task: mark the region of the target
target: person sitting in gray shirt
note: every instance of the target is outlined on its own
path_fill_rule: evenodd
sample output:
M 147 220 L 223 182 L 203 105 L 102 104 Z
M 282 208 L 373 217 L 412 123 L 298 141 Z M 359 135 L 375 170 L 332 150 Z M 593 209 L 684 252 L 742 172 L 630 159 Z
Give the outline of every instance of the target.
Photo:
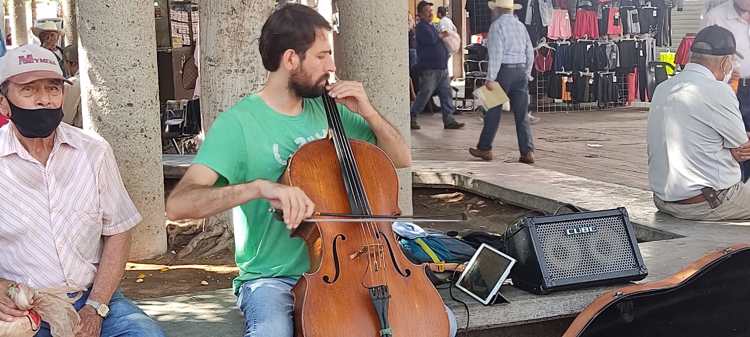
M 654 193 L 655 204 L 658 209 L 679 218 L 694 220 L 750 220 L 750 185 L 741 182 L 740 162 L 750 159 L 750 144 L 744 128 L 738 101 L 727 82 L 732 73 L 735 56 L 743 57 L 736 53 L 736 43 L 731 32 L 718 26 L 709 26 L 699 32 L 691 49 L 691 59 L 684 71 L 659 85 L 654 92 L 648 119 L 648 158 L 650 187 Z

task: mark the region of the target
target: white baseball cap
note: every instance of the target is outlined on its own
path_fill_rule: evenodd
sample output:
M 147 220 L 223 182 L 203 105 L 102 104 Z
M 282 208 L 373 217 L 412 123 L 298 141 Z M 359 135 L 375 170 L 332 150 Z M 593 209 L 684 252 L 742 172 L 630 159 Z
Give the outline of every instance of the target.
M 29 44 L 8 51 L 0 60 L 0 84 L 9 81 L 19 84 L 26 84 L 41 79 L 57 79 L 65 81 L 69 83 L 64 77 L 56 56 L 50 51 L 40 46 Z
M 488 1 L 488 5 L 491 9 L 494 8 L 498 8 L 512 10 L 518 10 L 522 8 L 523 6 L 519 4 L 515 4 L 513 0 L 490 0 Z

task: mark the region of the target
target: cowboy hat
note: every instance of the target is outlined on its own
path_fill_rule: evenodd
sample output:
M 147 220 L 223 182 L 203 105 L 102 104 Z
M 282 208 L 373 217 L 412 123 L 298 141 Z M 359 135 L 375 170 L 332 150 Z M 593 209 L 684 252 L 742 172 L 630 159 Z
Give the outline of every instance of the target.
M 43 32 L 47 31 L 51 31 L 60 32 L 60 30 L 55 22 L 51 21 L 42 21 L 44 22 L 37 23 L 37 25 L 31 28 L 32 33 L 36 36 L 39 37 L 39 35 Z
M 489 8 L 493 9 L 495 8 L 513 10 L 517 10 L 522 8 L 523 6 L 519 4 L 515 4 L 512 0 L 488 0 L 488 4 Z

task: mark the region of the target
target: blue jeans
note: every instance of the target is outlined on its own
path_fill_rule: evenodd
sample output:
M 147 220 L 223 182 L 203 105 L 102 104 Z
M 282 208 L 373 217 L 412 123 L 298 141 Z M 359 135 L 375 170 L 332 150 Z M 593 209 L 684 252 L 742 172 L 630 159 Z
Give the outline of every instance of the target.
M 291 278 L 265 278 L 245 282 L 240 288 L 237 302 L 245 318 L 245 337 L 294 337 L 294 323 L 293 319 L 294 301 L 291 290 L 297 281 Z M 453 312 L 446 307 L 450 323 L 451 337 L 455 337 L 457 324 Z
M 148 316 L 133 303 L 122 294 L 121 290 L 118 289 L 113 295 L 108 305 L 110 309 L 109 313 L 103 321 L 101 331 L 101 337 L 165 337 L 164 333 L 155 321 Z M 49 325 L 44 321 L 39 331 L 34 337 L 51 337 Z M 85 304 L 89 294 L 87 290 L 80 299 L 73 304 L 76 310 L 81 310 Z
M 455 109 L 453 102 L 451 85 L 447 69 L 436 70 L 432 69 L 419 71 L 419 88 L 415 99 L 410 110 L 411 120 L 416 121 L 418 113 L 422 112 L 436 90 L 439 97 L 444 125 L 455 123 L 453 116 Z
M 520 154 L 525 155 L 534 150 L 531 128 L 527 117 L 528 113 L 529 98 L 528 87 L 528 80 L 525 68 L 515 68 L 501 67 L 496 79 L 508 96 L 510 100 L 510 105 L 515 119 L 517 138 Z M 478 143 L 477 148 L 481 150 L 490 150 L 500 124 L 501 114 L 501 105 L 487 111 L 484 118 L 484 125 Z
M 745 127 L 745 131 L 750 131 L 750 86 L 740 86 L 738 88 L 737 97 L 740 105 L 740 109 Z M 742 170 L 742 180 L 747 181 L 750 176 L 750 161 L 746 161 L 741 163 L 740 163 Z

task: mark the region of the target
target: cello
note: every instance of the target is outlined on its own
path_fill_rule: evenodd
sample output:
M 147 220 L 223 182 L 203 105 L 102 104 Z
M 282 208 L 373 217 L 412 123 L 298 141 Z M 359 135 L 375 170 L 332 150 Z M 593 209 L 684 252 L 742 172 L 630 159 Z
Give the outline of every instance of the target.
M 398 199 L 398 178 L 393 164 L 383 150 L 364 141 L 350 140 L 346 136 L 336 102 L 324 91 L 322 96 L 329 126 L 329 137 L 304 144 L 291 158 L 280 182 L 302 189 L 316 205 L 316 210 L 322 214 L 351 214 L 355 218 L 341 222 L 326 222 L 324 217 L 316 221 L 304 222 L 291 233 L 305 240 L 310 258 L 310 271 L 302 276 L 293 288 L 295 337 L 448 337 L 450 333 L 449 320 L 441 297 L 427 277 L 424 265 L 415 265 L 405 257 L 391 229 L 391 223 L 378 217 L 399 216 Z

